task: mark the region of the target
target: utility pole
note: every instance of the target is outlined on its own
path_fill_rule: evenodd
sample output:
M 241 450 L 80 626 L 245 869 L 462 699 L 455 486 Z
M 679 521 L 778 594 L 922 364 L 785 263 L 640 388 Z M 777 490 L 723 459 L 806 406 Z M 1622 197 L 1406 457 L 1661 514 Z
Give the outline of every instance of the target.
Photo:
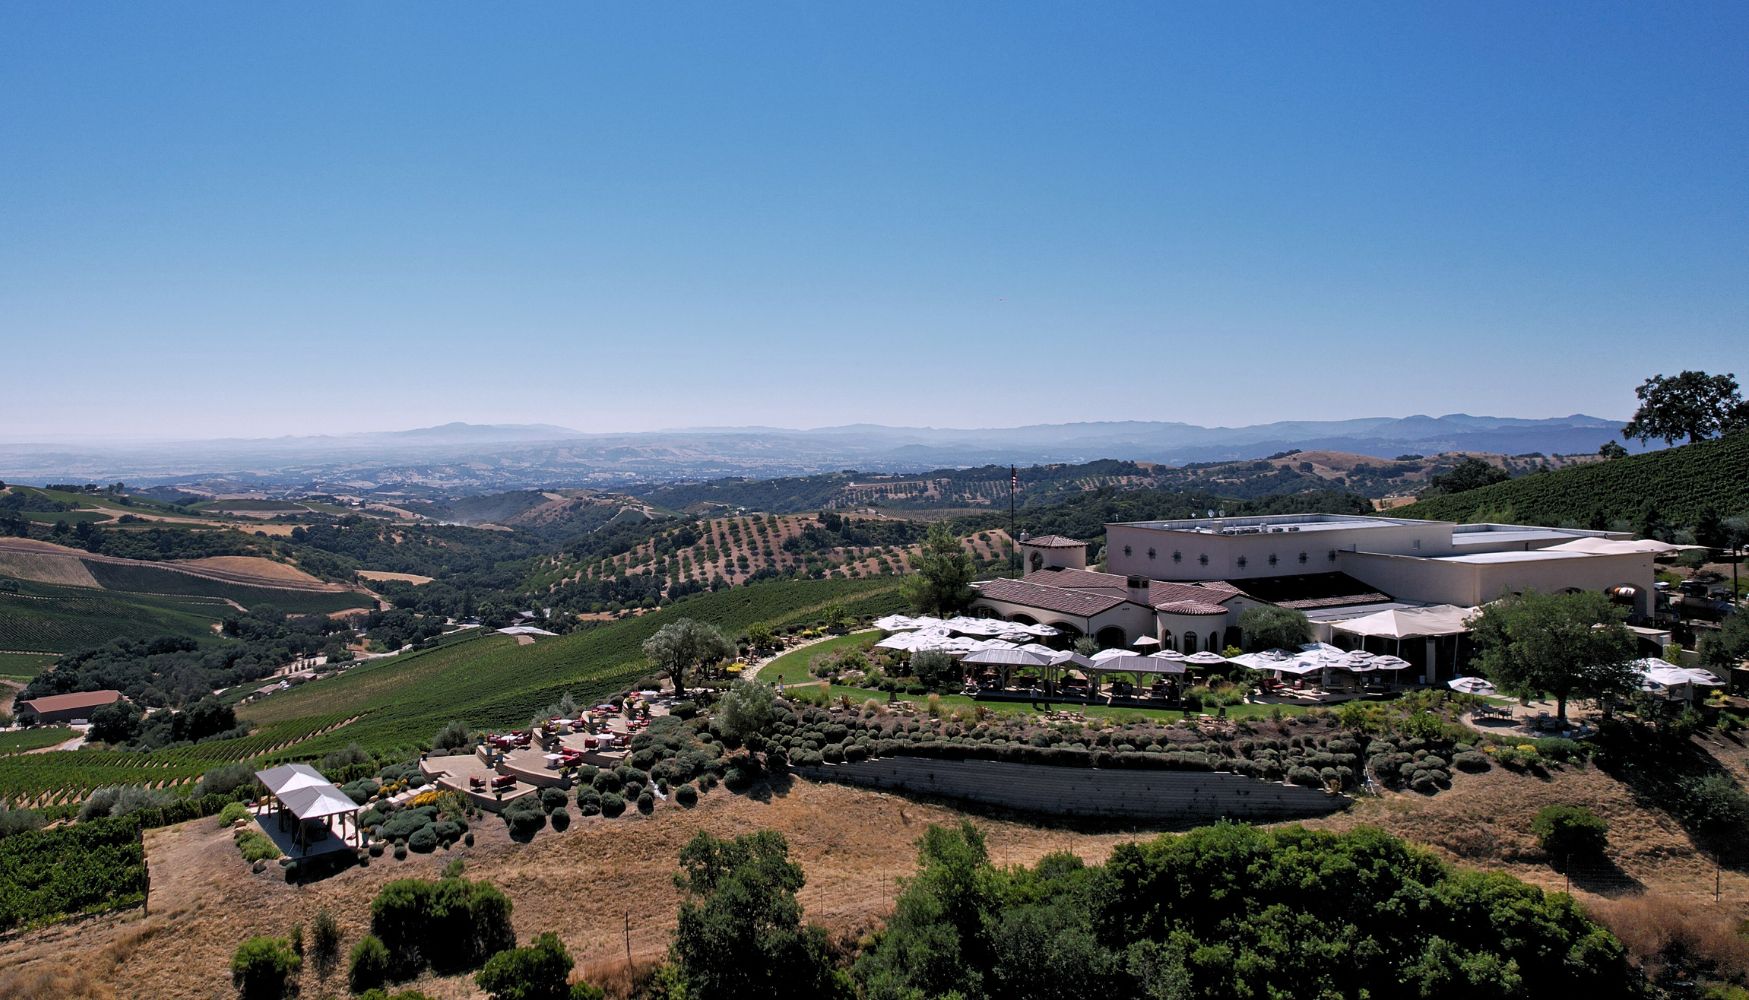
M 628 908 L 625 912 L 624 923 L 624 937 L 627 965 L 627 970 L 628 978 L 632 973 L 632 954 L 629 935 L 630 927 L 630 912 Z
M 1020 568 L 1015 564 L 1017 548 L 1016 519 L 1016 496 L 1018 484 L 1018 474 L 1017 465 L 1011 465 L 1010 516 L 1009 547 L 1009 568 L 1015 577 L 1021 576 Z

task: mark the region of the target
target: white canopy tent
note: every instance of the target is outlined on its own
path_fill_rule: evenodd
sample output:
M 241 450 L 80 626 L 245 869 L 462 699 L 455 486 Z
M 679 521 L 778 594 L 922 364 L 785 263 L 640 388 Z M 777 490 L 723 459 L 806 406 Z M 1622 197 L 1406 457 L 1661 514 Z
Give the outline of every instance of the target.
M 256 772 L 256 777 L 280 805 L 276 811 L 282 829 L 288 825 L 287 817 L 297 820 L 292 838 L 299 847 L 308 848 L 307 823 L 320 821 L 331 831 L 331 817 L 357 813 L 361 807 L 308 764 L 294 763 Z
M 1331 630 L 1360 636 L 1399 639 L 1415 637 L 1430 637 L 1465 634 L 1469 631 L 1468 621 L 1476 614 L 1477 609 L 1448 605 L 1437 605 L 1423 608 L 1406 608 L 1389 610 L 1345 621 L 1335 622 L 1330 625 Z

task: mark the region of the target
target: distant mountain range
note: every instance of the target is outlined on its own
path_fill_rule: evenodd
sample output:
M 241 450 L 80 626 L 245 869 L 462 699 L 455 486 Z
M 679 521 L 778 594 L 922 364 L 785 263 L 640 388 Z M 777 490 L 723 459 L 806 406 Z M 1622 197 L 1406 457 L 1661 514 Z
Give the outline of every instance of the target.
M 700 428 L 598 435 L 550 425 L 486 425 L 458 423 L 408 430 L 340 435 L 126 444 L 0 444 L 0 478 L 26 482 L 123 480 L 141 485 L 203 483 L 238 489 L 319 488 L 348 492 L 449 493 L 534 487 L 597 486 L 749 476 L 805 475 L 823 471 L 905 472 L 995 464 L 1075 463 L 1110 458 L 1174 465 L 1262 458 L 1282 451 L 1324 449 L 1385 457 L 1458 451 L 1522 454 L 1587 453 L 1618 437 L 1622 421 L 1582 415 L 1537 419 L 1450 414 L 1323 421 L 1288 421 L 1240 427 L 1206 427 L 1180 422 L 1086 422 L 978 429 L 919 428 L 854 425 L 801 430 L 759 427 Z

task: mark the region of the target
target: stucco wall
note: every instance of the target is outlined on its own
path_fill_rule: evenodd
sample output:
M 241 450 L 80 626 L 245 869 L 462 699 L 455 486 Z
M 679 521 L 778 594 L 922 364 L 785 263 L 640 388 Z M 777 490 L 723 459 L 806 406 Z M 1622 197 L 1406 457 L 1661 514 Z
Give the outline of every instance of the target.
M 973 802 L 1015 810 L 1061 816 L 1082 816 L 1138 820 L 1206 822 L 1226 818 L 1270 820 L 1322 816 L 1348 806 L 1349 798 L 1303 787 L 1267 782 L 1233 774 L 1208 772 L 1077 768 L 977 760 L 954 761 L 897 756 L 843 764 L 798 768 L 796 772 L 806 777 Z

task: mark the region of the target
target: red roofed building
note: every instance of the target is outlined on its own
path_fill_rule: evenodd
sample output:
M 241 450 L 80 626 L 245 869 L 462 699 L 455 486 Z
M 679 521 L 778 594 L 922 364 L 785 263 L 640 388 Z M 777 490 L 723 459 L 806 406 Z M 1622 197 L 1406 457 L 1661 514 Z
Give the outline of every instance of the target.
M 17 720 L 22 724 L 55 724 L 89 719 L 92 712 L 98 708 L 124 700 L 123 694 L 115 690 L 100 690 L 48 696 L 17 703 Z

